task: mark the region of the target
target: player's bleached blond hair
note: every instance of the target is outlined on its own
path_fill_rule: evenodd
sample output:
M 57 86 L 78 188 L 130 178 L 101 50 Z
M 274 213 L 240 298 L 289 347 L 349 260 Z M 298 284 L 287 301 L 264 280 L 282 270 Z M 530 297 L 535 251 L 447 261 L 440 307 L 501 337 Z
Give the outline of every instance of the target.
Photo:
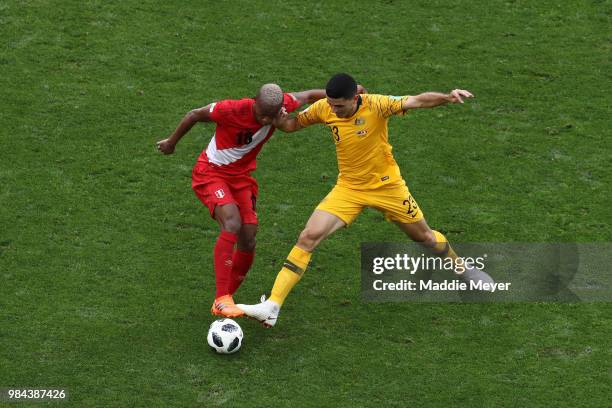
M 282 106 L 283 100 L 283 92 L 279 85 L 271 83 L 263 85 L 260 89 L 256 97 L 256 101 L 262 110 L 264 114 L 276 115 L 276 114 Z

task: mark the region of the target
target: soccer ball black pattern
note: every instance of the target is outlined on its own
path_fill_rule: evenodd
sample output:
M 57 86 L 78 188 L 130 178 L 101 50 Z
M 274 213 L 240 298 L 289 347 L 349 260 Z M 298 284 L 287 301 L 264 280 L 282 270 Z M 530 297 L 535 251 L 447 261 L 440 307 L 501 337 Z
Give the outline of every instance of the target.
M 211 323 L 208 333 L 207 340 L 210 347 L 214 349 L 217 353 L 226 354 L 232 354 L 239 350 L 241 346 L 243 338 L 243 333 L 241 327 L 232 319 L 224 318 Z

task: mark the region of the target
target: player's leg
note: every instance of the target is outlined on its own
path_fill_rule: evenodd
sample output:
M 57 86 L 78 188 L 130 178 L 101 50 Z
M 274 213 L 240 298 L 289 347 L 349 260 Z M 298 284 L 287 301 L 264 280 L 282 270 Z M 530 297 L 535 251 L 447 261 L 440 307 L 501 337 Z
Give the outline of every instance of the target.
M 270 327 L 275 324 L 281 307 L 289 293 L 301 278 L 307 268 L 312 253 L 323 240 L 342 227 L 351 223 L 362 210 L 364 206 L 360 198 L 353 193 L 344 188 L 336 186 L 320 204 L 312 214 L 300 235 L 296 244 L 290 252 L 281 270 L 277 276 L 269 300 L 262 299 L 262 303 L 254 305 L 238 305 L 247 315 L 260 321 L 266 326 Z
M 236 236 L 236 243 L 242 226 L 242 221 L 238 205 L 234 201 L 233 203 L 216 205 L 213 212 L 215 220 L 218 222 L 221 232 L 228 232 Z
M 300 235 L 298 241 L 289 254 L 281 270 L 276 277 L 269 300 L 262 296 L 262 302 L 255 305 L 247 305 L 241 304 L 237 305 L 248 316 L 258 320 L 267 327 L 271 327 L 275 325 L 281 307 L 291 290 L 299 281 L 307 268 L 313 250 L 327 237 L 345 225 L 345 222 L 335 215 L 321 210 L 315 210 L 308 221 L 306 226 Z
M 255 253 L 256 239 L 255 239 L 258 227 L 258 224 L 247 224 L 243 224 L 239 234 L 236 249 L 234 250 L 232 262 L 232 280 L 230 286 L 230 294 L 234 294 L 245 279 L 248 272 L 254 260 Z
M 438 231 L 431 230 L 424 219 L 415 223 L 406 223 L 396 222 L 399 228 L 414 241 L 420 243 L 428 249 L 435 255 L 444 258 L 449 258 L 453 260 L 454 265 L 460 262 L 461 268 L 455 268 L 457 275 L 465 281 L 480 282 L 491 284 L 495 281 L 485 272 L 471 265 L 464 264 L 462 259 L 458 257 L 445 236 Z
M 270 300 L 281 306 L 294 285 L 300 280 L 308 266 L 312 253 L 323 240 L 336 231 L 346 225 L 344 221 L 334 214 L 321 210 L 316 209 L 309 219 L 304 229 L 300 234 L 297 242 L 290 252 L 281 270 L 278 274 L 271 292 Z
M 370 204 L 385 214 L 386 219 L 395 223 L 410 239 L 423 245 L 437 255 L 446 258 L 448 257 L 454 259 L 457 257 L 444 235 L 437 231 L 432 230 L 427 223 L 421 210 L 413 196 L 411 195 L 405 182 L 402 180 L 401 182 L 386 186 L 370 193 Z
M 364 207 L 361 197 L 343 187 L 335 186 L 317 207 L 307 222 L 305 227 L 300 234 L 297 242 L 289 254 L 282 268 L 277 277 L 269 299 L 281 306 L 291 290 L 301 278 L 307 267 L 312 253 L 321 242 L 337 230 L 349 224 L 357 217 Z
M 205 177 L 194 171 L 192 187 L 197 196 L 209 209 L 212 218 L 216 220 L 220 227 L 220 232 L 216 240 L 213 251 L 216 292 L 214 301 L 210 311 L 214 314 L 229 317 L 237 317 L 243 315 L 242 311 L 236 307 L 230 293 L 230 288 L 232 269 L 232 260 L 234 249 L 242 223 L 238 207 L 225 180 L 218 178 Z
M 242 223 L 238 206 L 234 203 L 219 205 L 214 209 L 214 217 L 218 222 L 221 230 L 214 247 L 214 260 L 216 283 L 216 291 L 215 300 L 211 309 L 212 313 L 218 315 L 226 317 L 239 317 L 244 314 L 241 309 L 237 308 L 233 299 L 231 290 L 233 279 L 232 275 L 233 265 L 234 248 L 238 240 L 242 227 Z
M 463 262 L 457 255 L 446 238 L 441 232 L 431 229 L 427 223 L 421 210 L 416 201 L 409 192 L 404 182 L 396 188 L 384 189 L 381 195 L 379 205 L 385 213 L 386 217 L 393 222 L 412 240 L 421 244 L 433 254 L 440 257 L 452 259 L 453 263 L 459 262 Z M 460 275 L 465 281 L 481 281 L 491 283 L 493 281 L 489 275 L 475 268 L 465 267 Z
M 456 260 L 457 256 L 447 239 L 442 233 L 431 229 L 424 218 L 416 222 L 408 223 L 397 221 L 395 223 L 410 239 L 421 244 L 428 249 L 434 254 L 443 258 L 450 258 Z
M 230 294 L 230 290 L 232 266 L 232 259 L 236 242 L 241 229 L 242 223 L 238 207 L 234 202 L 229 204 L 217 205 L 214 210 L 214 217 L 217 221 L 220 227 L 220 233 L 216 241 L 214 248 L 214 263 L 217 283 L 216 298 Z
M 230 294 L 234 294 L 244 280 L 253 262 L 255 254 L 256 236 L 258 225 L 258 220 L 256 212 L 256 205 L 258 190 L 258 186 L 254 177 L 243 177 L 232 184 L 234 197 L 238 204 L 242 221 L 242 227 L 239 234 L 236 249 L 234 250 L 232 262 L 232 278 L 230 286 Z

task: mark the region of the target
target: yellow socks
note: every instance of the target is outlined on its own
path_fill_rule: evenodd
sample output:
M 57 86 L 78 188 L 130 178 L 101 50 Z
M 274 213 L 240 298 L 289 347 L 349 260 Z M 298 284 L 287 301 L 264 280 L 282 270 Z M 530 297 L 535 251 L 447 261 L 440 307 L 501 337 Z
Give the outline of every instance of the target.
M 437 231 L 433 230 L 434 236 L 435 234 L 436 243 L 432 249 L 433 253 L 443 258 L 450 258 L 455 261 L 458 257 L 448 242 L 445 236 L 441 233 Z
M 311 253 L 304 250 L 296 246 L 294 246 L 287 258 L 282 269 L 277 276 L 269 300 L 281 305 L 292 289 L 299 281 L 307 267 L 311 257 Z

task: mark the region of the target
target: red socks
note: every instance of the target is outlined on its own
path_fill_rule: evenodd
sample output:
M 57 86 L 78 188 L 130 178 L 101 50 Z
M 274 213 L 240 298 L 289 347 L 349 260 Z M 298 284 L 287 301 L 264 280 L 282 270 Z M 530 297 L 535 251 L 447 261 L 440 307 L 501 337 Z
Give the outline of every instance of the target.
M 233 256 L 232 277 L 231 283 L 229 287 L 229 293 L 233 295 L 240 286 L 245 278 L 253 262 L 255 252 L 244 252 L 239 249 L 235 249 Z
M 235 245 L 238 239 L 237 235 L 227 231 L 221 231 L 214 248 L 214 266 L 216 281 L 216 292 L 215 299 L 230 293 L 230 286 L 232 283 L 232 259 Z
M 255 252 L 244 252 L 239 249 L 233 250 L 238 238 L 237 235 L 227 231 L 221 231 L 214 248 L 214 266 L 216 282 L 216 292 L 215 299 L 225 295 L 235 293 L 240 286 L 249 270 L 253 262 Z

